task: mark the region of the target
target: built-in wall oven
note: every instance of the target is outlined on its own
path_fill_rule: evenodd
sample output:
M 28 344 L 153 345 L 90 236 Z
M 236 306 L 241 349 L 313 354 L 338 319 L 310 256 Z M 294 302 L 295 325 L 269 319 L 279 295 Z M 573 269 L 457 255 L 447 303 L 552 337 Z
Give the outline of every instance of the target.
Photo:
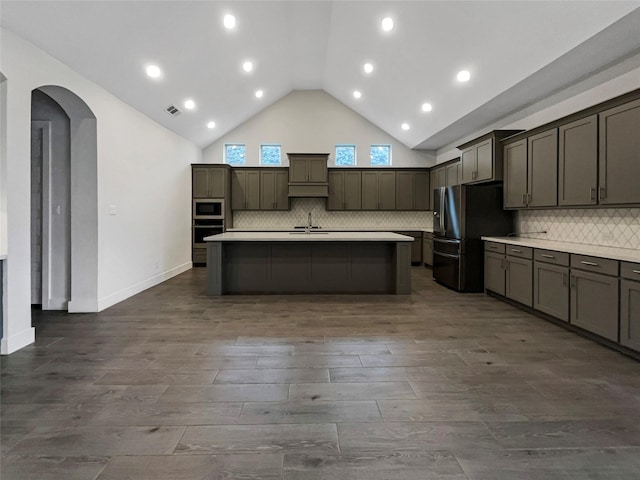
M 224 219 L 224 199 L 193 199 L 193 219 Z
M 193 243 L 196 248 L 200 247 L 204 248 L 206 245 L 204 238 L 225 232 L 225 206 L 224 199 L 193 199 L 193 222 L 192 227 Z
M 204 246 L 206 243 L 203 239 L 209 236 L 219 234 L 224 232 L 224 219 L 194 219 L 193 230 L 193 243 L 196 245 L 200 245 Z

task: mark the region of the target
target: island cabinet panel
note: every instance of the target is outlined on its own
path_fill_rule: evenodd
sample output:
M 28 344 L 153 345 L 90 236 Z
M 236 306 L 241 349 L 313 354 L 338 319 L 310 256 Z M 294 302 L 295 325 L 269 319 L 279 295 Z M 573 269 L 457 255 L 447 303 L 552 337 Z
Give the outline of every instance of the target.
M 504 208 L 524 208 L 527 204 L 527 139 L 523 139 L 504 146 Z
M 593 333 L 613 341 L 618 341 L 618 323 L 619 307 L 618 303 L 619 285 L 618 278 L 605 275 L 572 269 L 570 289 L 571 295 L 571 323 Z
M 597 114 L 587 117 L 559 127 L 558 176 L 558 205 L 563 206 L 570 206 L 593 205 L 597 204 L 598 162 L 598 123 Z
M 228 186 L 229 171 L 226 165 L 209 165 L 205 166 L 192 166 L 192 194 L 193 198 L 224 198 L 228 193 Z
M 566 266 L 562 266 L 536 261 L 535 260 L 534 267 L 533 306 L 535 309 L 567 322 L 569 321 L 569 268 Z
M 528 158 L 527 167 L 528 189 L 527 206 L 532 207 L 542 207 L 557 206 L 557 179 L 558 157 L 557 153 L 558 145 L 558 134 L 557 129 L 552 129 L 528 138 Z
M 506 271 L 505 294 L 506 297 L 528 306 L 532 306 L 533 302 L 533 274 L 532 260 L 518 257 L 506 256 Z
M 260 210 L 289 210 L 288 184 L 288 171 L 268 169 L 260 172 Z
M 234 169 L 232 176 L 232 210 L 260 210 L 260 171 L 252 169 Z
M 505 277 L 506 273 L 505 266 L 505 255 L 502 253 L 496 253 L 485 250 L 484 281 L 485 290 L 488 290 L 504 296 L 505 294 Z
M 362 174 L 362 210 L 396 210 L 396 171 L 364 171 Z
M 605 111 L 599 114 L 600 151 L 599 160 L 599 204 L 635 204 L 640 203 L 640 188 L 638 188 L 638 180 L 640 176 L 640 99 Z

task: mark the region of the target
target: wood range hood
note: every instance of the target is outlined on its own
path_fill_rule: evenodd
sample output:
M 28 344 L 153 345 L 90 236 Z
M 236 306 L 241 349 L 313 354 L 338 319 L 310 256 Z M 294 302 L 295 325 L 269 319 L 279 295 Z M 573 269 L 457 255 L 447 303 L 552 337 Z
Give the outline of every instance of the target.
M 300 198 L 324 198 L 328 197 L 328 153 L 288 153 L 289 163 L 289 189 L 288 196 Z

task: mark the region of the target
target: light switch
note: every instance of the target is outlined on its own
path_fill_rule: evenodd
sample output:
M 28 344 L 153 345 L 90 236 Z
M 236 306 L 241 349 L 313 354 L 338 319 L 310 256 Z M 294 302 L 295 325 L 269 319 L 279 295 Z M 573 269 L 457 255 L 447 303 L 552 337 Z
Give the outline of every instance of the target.
M 115 205 L 109 205 L 109 215 L 117 215 L 117 206 Z

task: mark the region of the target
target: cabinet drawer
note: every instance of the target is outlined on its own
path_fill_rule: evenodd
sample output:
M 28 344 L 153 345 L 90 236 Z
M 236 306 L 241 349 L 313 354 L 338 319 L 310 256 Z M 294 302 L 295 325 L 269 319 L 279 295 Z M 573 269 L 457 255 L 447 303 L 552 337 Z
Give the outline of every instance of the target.
M 523 258 L 528 259 L 533 259 L 533 249 L 529 247 L 525 247 L 513 245 L 506 245 L 506 254 L 510 256 Z
M 207 252 L 206 248 L 195 248 L 194 246 L 192 253 L 192 259 L 193 263 L 196 263 L 201 264 L 206 263 L 207 259 Z
M 547 250 L 535 249 L 534 252 L 534 259 L 537 261 L 553 264 L 564 266 L 569 266 L 569 254 L 564 252 L 551 251 Z
M 502 243 L 501 243 L 486 241 L 485 244 L 485 251 L 497 253 L 505 253 L 505 249 L 506 245 Z
M 624 278 L 633 280 L 640 281 L 640 263 L 622 262 L 620 264 L 621 273 L 620 271 L 620 276 Z
M 571 267 L 577 269 L 613 276 L 618 276 L 619 263 L 617 260 L 603 259 L 603 258 L 580 255 L 575 254 L 571 254 Z

